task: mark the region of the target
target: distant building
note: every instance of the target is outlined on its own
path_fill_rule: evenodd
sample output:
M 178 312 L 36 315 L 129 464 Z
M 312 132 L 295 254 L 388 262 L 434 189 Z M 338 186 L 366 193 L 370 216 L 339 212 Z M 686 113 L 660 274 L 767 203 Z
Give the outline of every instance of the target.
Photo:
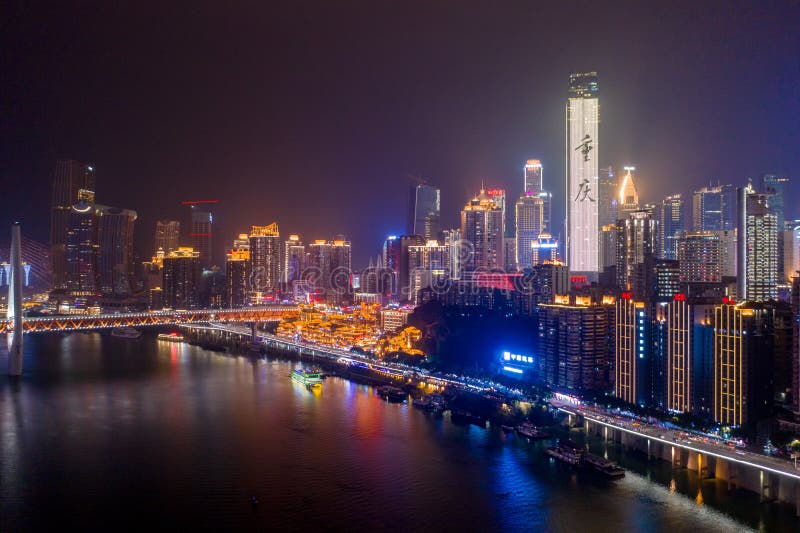
M 252 226 L 249 235 L 250 276 L 252 281 L 250 289 L 250 299 L 253 304 L 262 303 L 266 297 L 271 296 L 279 289 L 281 268 L 280 267 L 280 236 L 277 224 L 273 223 L 266 226 Z
M 524 166 L 524 173 L 523 194 L 529 196 L 536 196 L 543 191 L 543 168 L 540 160 L 536 159 L 529 159 Z
M 238 250 L 232 249 L 227 253 L 226 262 L 226 306 L 229 308 L 235 308 L 247 305 L 250 301 L 250 289 L 249 285 L 250 275 L 250 254 L 249 250 Z
M 430 240 L 424 245 L 414 245 L 408 247 L 410 289 L 409 300 L 415 305 L 421 305 L 421 296 L 423 289 L 441 287 L 448 276 L 450 268 L 450 255 L 447 245 L 441 245 L 435 240 Z
M 722 279 L 723 272 L 722 265 L 722 250 L 719 232 L 709 231 L 705 232 L 684 232 L 679 234 L 676 239 L 676 245 L 677 259 L 680 265 L 680 273 L 681 281 L 692 283 L 719 283 Z
M 714 187 L 706 187 L 694 192 L 692 199 L 692 218 L 694 231 L 709 231 L 732 230 L 737 228 L 736 217 L 737 202 L 735 188 L 731 185 L 721 185 Z
M 213 241 L 213 216 L 210 207 L 218 202 L 215 200 L 203 200 L 199 201 L 186 201 L 182 204 L 189 207 L 189 239 L 191 246 L 199 255 L 199 263 L 201 268 L 210 268 L 213 261 L 213 251 L 212 247 Z
M 179 247 L 178 249 L 168 254 L 164 257 L 162 273 L 162 297 L 164 307 L 174 309 L 193 309 L 199 307 L 199 294 L 200 270 L 199 253 L 190 247 Z
M 463 267 L 466 271 L 503 269 L 503 243 L 505 226 L 504 221 L 504 210 L 496 200 L 499 196 L 490 196 L 483 188 L 478 195 L 465 205 L 461 213 L 461 237 L 471 248 L 471 253 L 467 253 L 463 263 Z
M 421 235 L 425 241 L 438 239 L 440 231 L 440 189 L 426 184 L 419 184 L 411 187 L 410 194 L 409 224 L 407 233 L 413 235 Z
M 630 290 L 632 282 L 636 274 L 637 265 L 643 264 L 653 260 L 655 253 L 655 244 L 657 228 L 657 223 L 647 211 L 641 210 L 630 213 L 629 218 L 617 220 L 616 250 L 616 268 L 617 286 L 622 290 Z
M 137 216 L 136 211 L 105 206 L 96 206 L 95 211 L 97 219 L 98 266 L 97 266 L 100 293 L 105 297 L 118 298 L 128 298 L 132 293 L 134 277 L 133 245 L 134 227 Z
M 172 220 L 158 220 L 156 224 L 154 243 L 155 244 L 154 251 L 162 249 L 166 254 L 178 248 L 180 240 L 180 222 Z
M 305 267 L 305 258 L 306 250 L 303 243 L 298 235 L 290 235 L 288 239 L 284 242 L 283 259 L 283 267 L 282 272 L 283 282 L 288 286 L 295 280 L 299 279 Z
M 615 224 L 619 217 L 618 212 L 619 185 L 611 167 L 600 170 L 600 174 L 598 184 L 598 201 L 599 228 L 602 228 L 609 225 Z
M 69 290 L 71 285 L 74 286 L 74 280 L 69 279 L 74 276 L 68 275 L 67 242 L 70 237 L 70 218 L 75 219 L 73 206 L 80 201 L 80 191 L 95 191 L 95 171 L 93 167 L 74 160 L 58 160 L 55 167 L 51 200 L 50 255 L 52 262 L 52 281 L 54 289 L 64 291 Z
M 777 298 L 778 265 L 777 238 L 777 216 L 769 209 L 768 195 L 755 192 L 751 185 L 737 190 L 739 196 L 738 209 L 738 246 L 737 259 L 738 263 L 737 290 L 739 300 L 764 301 Z
M 676 194 L 667 197 L 662 201 L 659 210 L 659 248 L 657 256 L 661 259 L 676 259 L 676 236 L 684 231 L 683 202 L 682 198 L 680 194 Z
M 619 190 L 618 215 L 619 220 L 628 218 L 631 213 L 641 210 L 638 193 L 634 181 L 633 173 L 636 169 L 631 166 L 624 167 L 625 174 L 623 175 Z
M 552 262 L 557 261 L 558 257 L 558 241 L 554 239 L 548 232 L 545 231 L 540 233 L 535 241 L 531 245 L 531 264 L 534 266 L 539 265 L 547 261 Z
M 545 231 L 544 208 L 544 201 L 538 196 L 522 195 L 515 204 L 516 256 L 514 262 L 519 269 L 527 268 L 533 265 L 532 248 L 540 234 Z
M 624 292 L 621 298 L 616 301 L 614 347 L 614 396 L 626 402 L 634 404 L 644 404 L 650 392 L 647 387 L 648 373 L 646 366 L 650 341 L 649 319 L 645 303 L 633 300 L 630 293 Z

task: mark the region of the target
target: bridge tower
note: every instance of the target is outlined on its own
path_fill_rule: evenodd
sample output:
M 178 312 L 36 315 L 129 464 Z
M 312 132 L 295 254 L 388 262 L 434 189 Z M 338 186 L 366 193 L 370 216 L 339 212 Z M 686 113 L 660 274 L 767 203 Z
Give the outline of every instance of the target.
M 15 223 L 11 228 L 10 273 L 8 286 L 7 313 L 7 318 L 11 323 L 11 330 L 7 333 L 8 353 L 8 374 L 13 377 L 22 375 L 23 359 L 23 326 L 22 303 L 22 282 L 24 274 L 22 270 L 21 251 L 21 228 L 19 223 Z

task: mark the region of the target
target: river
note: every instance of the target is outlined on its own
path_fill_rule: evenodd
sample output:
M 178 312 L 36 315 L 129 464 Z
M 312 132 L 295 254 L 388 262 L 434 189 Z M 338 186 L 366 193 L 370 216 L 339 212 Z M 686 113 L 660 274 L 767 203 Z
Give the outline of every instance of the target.
M 577 531 L 719 531 L 798 528 L 790 507 L 761 505 L 750 495 L 727 496 L 713 480 L 700 483 L 687 472 L 670 473 L 670 468 L 620 456 L 644 474 L 631 471 L 621 481 L 609 482 L 575 472 L 544 457 L 545 442 L 532 444 L 501 431 L 453 424 L 447 415 L 436 417 L 403 404 L 385 403 L 369 387 L 338 378 L 327 378 L 321 391 L 311 393 L 287 377 L 298 362 L 235 356 L 157 340 L 151 332 L 136 341 L 114 338 L 105 333 L 27 336 L 22 380 L 0 377 L 0 531 L 52 528 L 124 529 L 176 527 L 198 529 L 344 530 Z M 8 357 L 1 355 L 0 366 L 5 369 Z

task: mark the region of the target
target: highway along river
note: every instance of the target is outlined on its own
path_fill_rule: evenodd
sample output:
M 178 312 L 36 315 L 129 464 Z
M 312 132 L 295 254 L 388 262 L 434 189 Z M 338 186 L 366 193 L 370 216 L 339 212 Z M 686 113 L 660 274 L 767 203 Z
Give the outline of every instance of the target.
M 408 406 L 381 401 L 373 388 L 333 377 L 314 393 L 288 378 L 298 362 L 227 355 L 184 344 L 158 341 L 151 332 L 134 341 L 97 333 L 77 333 L 69 335 L 32 335 L 26 338 L 25 374 L 19 382 L 0 376 L 0 531 L 42 528 L 134 529 L 176 527 L 198 529 L 342 530 L 581 531 L 667 531 L 798 530 L 792 508 L 759 504 L 755 496 L 724 491 L 713 481 L 698 482 L 690 473 L 636 458 L 614 457 L 631 469 L 622 481 L 604 481 L 553 462 L 542 453 L 546 443 L 532 443 L 497 429 L 453 424 L 447 414 L 437 417 Z M 0 368 L 6 369 L 7 357 L 1 355 Z

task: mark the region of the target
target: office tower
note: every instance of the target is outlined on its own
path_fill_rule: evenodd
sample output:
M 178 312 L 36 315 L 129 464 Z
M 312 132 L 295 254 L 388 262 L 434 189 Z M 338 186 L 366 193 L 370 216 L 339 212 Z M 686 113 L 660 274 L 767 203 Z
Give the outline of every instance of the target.
M 67 221 L 72 211 L 72 206 L 79 201 L 79 190 L 95 191 L 95 172 L 93 167 L 74 160 L 60 160 L 56 162 L 51 199 L 50 252 L 53 276 L 52 281 L 54 290 L 68 290 L 66 244 L 69 230 Z
M 435 240 L 429 240 L 425 245 L 409 245 L 408 252 L 410 289 L 409 300 L 415 305 L 421 305 L 423 289 L 442 287 L 445 279 L 447 279 L 450 268 L 450 253 L 447 245 L 441 245 Z
M 543 168 L 539 159 L 528 159 L 524 167 L 524 173 L 523 194 L 531 196 L 535 196 L 543 191 Z
M 409 215 L 408 234 L 412 234 L 421 235 L 425 241 L 438 239 L 440 231 L 440 189 L 425 184 L 420 184 L 411 187 L 410 194 L 410 206 Z
M 618 205 L 619 189 L 617 180 L 611 167 L 600 169 L 598 184 L 598 206 L 599 226 L 602 228 L 611 224 L 615 224 L 618 219 Z
M 640 272 L 644 269 L 644 273 L 639 275 L 642 279 L 641 285 L 644 289 L 643 293 L 645 298 L 654 299 L 654 301 L 661 302 L 672 300 L 674 296 L 680 292 L 680 265 L 677 260 L 661 259 L 657 259 L 650 264 L 645 263 L 640 266 Z
M 645 303 L 632 300 L 630 292 L 623 292 L 622 297 L 616 301 L 615 312 L 615 327 L 614 396 L 629 403 L 643 403 L 644 392 L 640 384 L 646 374 L 643 362 L 647 356 L 648 336 L 649 328 L 647 322 Z
M 676 242 L 676 253 L 680 266 L 680 277 L 682 282 L 697 283 L 719 283 L 722 279 L 722 251 L 719 232 L 707 231 L 709 232 L 684 232 L 677 235 Z
M 618 211 L 618 215 L 619 219 L 625 219 L 633 212 L 641 210 L 638 193 L 634 181 L 633 173 L 636 167 L 627 166 L 623 168 L 625 172 L 622 179 L 619 190 Z
M 778 232 L 778 241 L 777 245 L 778 261 L 778 276 L 781 281 L 789 277 L 789 273 L 784 272 L 784 241 L 782 233 L 785 226 L 784 197 L 785 189 L 788 185 L 789 179 L 786 177 L 770 174 L 766 174 L 761 177 L 760 184 L 761 191 L 769 196 L 768 201 L 768 205 L 771 212 L 776 216 Z
M 617 230 L 616 241 L 616 270 L 617 286 L 622 290 L 629 290 L 636 272 L 637 265 L 642 264 L 653 259 L 655 251 L 655 237 L 657 229 L 657 223 L 645 210 L 632 212 L 627 219 L 618 220 L 616 226 Z
M 65 223 L 66 230 L 65 251 L 65 262 L 66 270 L 62 272 L 63 278 L 62 287 L 72 296 L 91 296 L 97 294 L 97 256 L 98 252 L 97 237 L 97 218 L 94 204 L 89 201 L 80 200 L 76 202 L 66 214 Z
M 351 243 L 345 239 L 344 235 L 337 235 L 330 243 L 330 264 L 331 278 L 329 288 L 333 290 L 336 303 L 341 303 L 342 299 L 352 292 L 351 279 L 352 281 L 352 262 Z
M 193 309 L 199 307 L 199 296 L 198 292 L 200 277 L 199 253 L 190 247 L 179 247 L 178 249 L 168 254 L 164 258 L 162 273 L 162 295 L 164 307 L 172 309 Z
M 613 310 L 611 306 L 594 303 L 589 297 L 581 296 L 573 297 L 572 302 L 568 296 L 557 296 L 554 303 L 539 304 L 539 340 L 544 356 L 539 358 L 538 373 L 541 379 L 551 388 L 564 392 L 603 391 L 607 390 L 609 385 L 609 354 L 611 350 L 609 331 Z
M 545 262 L 552 262 L 557 261 L 558 243 L 548 232 L 542 232 L 532 244 L 531 247 L 531 261 L 533 266 L 540 265 Z
M 596 72 L 570 75 L 566 112 L 567 132 L 567 187 L 567 255 L 568 265 L 572 273 L 586 276 L 595 279 L 599 271 L 599 252 L 597 240 L 599 229 L 598 196 L 598 163 L 599 145 L 598 134 L 599 112 L 598 98 L 599 92 Z
M 784 280 L 790 280 L 799 274 L 796 273 L 800 270 L 800 221 L 793 221 L 791 222 L 785 222 L 785 230 L 783 234 L 784 250 Z
M 399 259 L 397 271 L 398 289 L 401 300 L 409 299 L 411 290 L 411 268 L 409 260 L 409 249 L 413 246 L 421 246 L 425 244 L 424 238 L 420 235 L 403 235 L 398 240 Z
M 683 201 L 680 193 L 666 197 L 662 202 L 659 211 L 659 249 L 658 258 L 676 260 L 676 235 L 684 231 L 683 205 Z
M 401 252 L 400 247 L 400 240 L 394 235 L 390 235 L 385 239 L 382 251 L 383 266 L 396 272 L 399 272 L 400 264 L 400 256 Z
M 542 202 L 543 215 L 542 216 L 543 220 L 542 224 L 543 230 L 547 230 L 552 231 L 552 193 L 543 191 L 538 194 L 538 196 Z
M 721 230 L 714 232 L 719 236 L 720 244 L 720 259 L 722 274 L 723 277 L 736 277 L 738 265 L 737 262 L 738 253 L 737 246 L 737 229 Z
M 534 306 L 545 303 L 553 303 L 555 295 L 566 295 L 569 291 L 570 287 L 569 282 L 569 274 L 567 266 L 558 260 L 550 261 L 545 260 L 541 263 L 533 266 L 531 270 L 532 271 L 531 310 Z
M 708 231 L 733 230 L 737 228 L 736 217 L 736 208 L 737 204 L 735 188 L 731 185 L 719 185 L 715 187 L 706 187 L 693 193 L 692 202 L 692 218 L 694 231 Z
M 284 243 L 283 258 L 283 282 L 288 285 L 294 281 L 299 279 L 305 267 L 305 247 L 300 239 L 299 235 L 292 234 Z
M 503 240 L 503 264 L 507 272 L 512 272 L 518 270 L 517 257 L 517 240 L 515 236 L 506 236 Z
M 100 291 L 104 297 L 123 298 L 130 296 L 132 292 L 134 275 L 133 247 L 134 226 L 138 215 L 135 211 L 105 206 L 96 206 L 98 243 L 97 266 Z
M 226 303 L 228 308 L 235 308 L 244 306 L 248 304 L 250 300 L 250 290 L 249 286 L 250 272 L 250 254 L 249 249 L 238 250 L 232 249 L 227 253 L 226 260 L 226 295 L 227 299 Z
M 602 271 L 606 271 L 610 268 L 616 266 L 617 252 L 617 226 L 616 222 L 603 226 L 600 231 L 599 238 L 600 263 Z
M 769 210 L 768 195 L 755 192 L 751 185 L 737 190 L 739 196 L 738 213 L 737 289 L 738 299 L 752 301 L 763 301 L 777 298 L 777 224 L 775 214 Z
M 277 224 L 273 223 L 266 226 L 252 226 L 249 235 L 250 271 L 251 281 L 251 302 L 261 304 L 266 296 L 275 292 L 279 288 L 280 276 L 280 236 Z
M 166 254 L 178 248 L 180 239 L 180 222 L 171 220 L 160 220 L 156 222 L 154 254 L 161 248 Z
M 330 246 L 327 240 L 319 239 L 309 244 L 308 250 L 307 275 L 303 276 L 316 288 L 328 288 L 331 270 L 330 265 Z
M 732 427 L 747 425 L 752 432 L 756 423 L 770 415 L 775 391 L 775 359 L 784 357 L 781 351 L 788 348 L 786 327 L 790 318 L 790 311 L 783 306 L 772 303 L 748 302 L 739 305 L 725 304 L 715 306 L 714 312 L 714 421 Z
M 185 201 L 181 203 L 189 208 L 189 239 L 191 246 L 199 255 L 200 268 L 210 268 L 213 261 L 213 250 L 212 246 L 213 240 L 213 216 L 211 210 L 212 206 L 218 202 L 218 200 L 199 200 L 195 201 Z
M 467 271 L 502 269 L 503 265 L 504 212 L 497 202 L 482 189 L 480 193 L 465 205 L 461 213 L 461 237 L 472 250 L 464 256 L 463 269 Z
M 532 260 L 532 247 L 541 232 L 545 230 L 544 217 L 544 201 L 538 196 L 533 196 L 523 195 L 517 201 L 515 206 L 516 256 L 515 262 L 518 268 L 527 268 L 534 264 Z
M 464 257 L 464 248 L 461 237 L 461 233 L 459 229 L 450 229 L 443 232 L 444 243 L 448 248 L 450 269 L 449 274 L 450 279 L 455 280 L 460 279 Z

